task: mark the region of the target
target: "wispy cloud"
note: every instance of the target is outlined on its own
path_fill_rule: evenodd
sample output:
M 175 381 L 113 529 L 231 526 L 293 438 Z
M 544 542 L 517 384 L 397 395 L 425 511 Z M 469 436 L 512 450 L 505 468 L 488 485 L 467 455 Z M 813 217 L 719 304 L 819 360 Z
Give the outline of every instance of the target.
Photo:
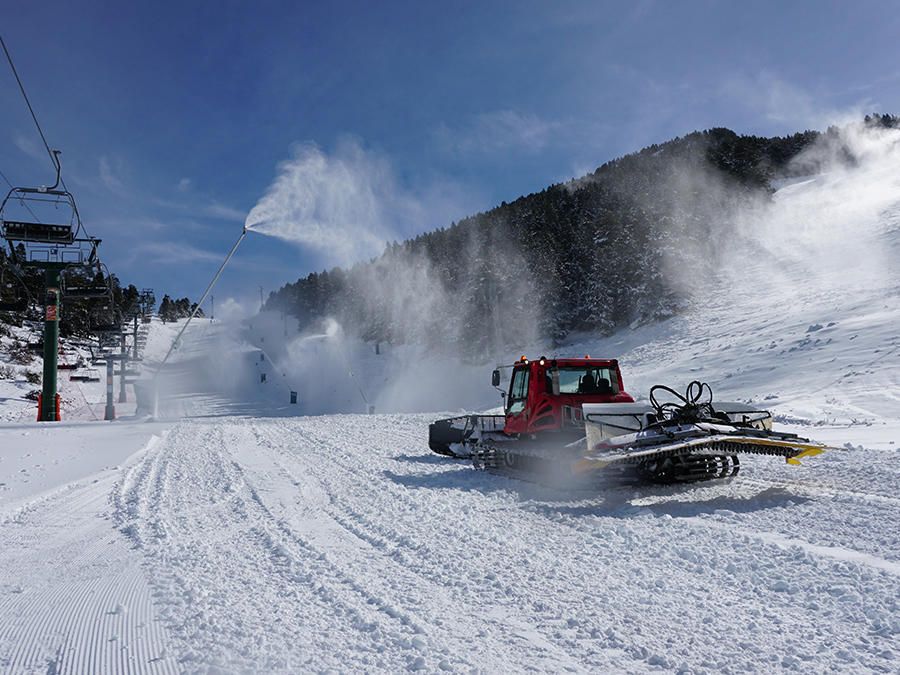
M 509 109 L 481 113 L 475 116 L 465 124 L 456 128 L 443 124 L 436 131 L 437 142 L 444 150 L 454 154 L 465 155 L 491 153 L 503 151 L 515 151 L 534 152 L 542 150 L 553 140 L 553 136 L 564 126 L 561 122 L 546 120 L 532 113 L 525 113 Z
M 26 136 L 20 133 L 15 133 L 13 137 L 13 143 L 21 152 L 35 160 L 41 160 L 48 159 L 45 149 L 40 146 L 37 142 Z
M 135 253 L 139 256 L 141 260 L 157 264 L 167 264 L 171 265 L 196 262 L 220 261 L 222 257 L 221 253 L 205 250 L 186 243 L 166 241 L 157 241 L 141 244 L 135 249 Z
M 246 212 L 224 205 L 218 202 L 213 201 L 204 208 L 204 212 L 209 216 L 223 220 L 239 222 L 244 222 L 247 215 Z
M 110 191 L 119 195 L 124 195 L 127 191 L 125 185 L 120 177 L 123 169 L 123 164 L 121 160 L 115 160 L 116 167 L 114 169 L 109 158 L 105 154 L 99 158 L 99 177 L 102 184 Z
M 721 85 L 721 95 L 732 99 L 735 103 L 755 112 L 765 119 L 790 129 L 811 128 L 824 128 L 832 124 L 845 124 L 862 117 L 865 110 L 872 108 L 872 102 L 866 99 L 849 108 L 836 109 L 829 101 L 829 96 L 799 86 L 771 72 L 763 71 L 752 76 L 730 79 Z
M 148 216 L 134 215 L 130 215 L 126 217 L 117 217 L 105 215 L 91 220 L 91 225 L 106 229 L 121 229 L 124 223 L 130 231 L 142 234 L 161 231 L 169 227 L 173 223 L 169 223 L 164 220 Z
M 204 216 L 217 221 L 230 221 L 243 223 L 247 215 L 245 211 L 224 204 L 214 199 L 208 200 L 205 204 L 174 199 L 161 198 L 155 196 L 147 200 L 155 206 L 179 213 L 181 217 L 188 216 Z M 185 193 L 193 191 L 193 185 L 190 179 L 181 179 L 178 185 L 178 192 Z M 198 199 L 204 199 L 203 195 L 194 195 Z M 187 187 L 181 189 L 187 180 Z

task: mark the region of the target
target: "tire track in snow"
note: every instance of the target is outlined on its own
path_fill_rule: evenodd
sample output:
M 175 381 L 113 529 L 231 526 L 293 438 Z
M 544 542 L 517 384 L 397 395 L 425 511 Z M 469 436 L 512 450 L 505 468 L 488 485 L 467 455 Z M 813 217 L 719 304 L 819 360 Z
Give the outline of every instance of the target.
M 691 499 L 734 499 L 734 486 L 710 486 L 692 495 L 652 493 L 669 500 L 655 509 L 629 504 L 627 493 L 614 503 L 584 499 L 554 500 L 506 479 L 460 470 L 459 464 L 428 462 L 423 420 L 399 416 L 344 416 L 288 420 L 217 419 L 215 423 L 182 423 L 145 465 L 128 475 L 133 508 L 123 510 L 122 527 L 135 527 L 164 615 L 180 646 L 179 669 L 221 668 L 278 671 L 326 669 L 384 671 L 423 666 L 432 671 L 445 659 L 449 667 L 507 669 L 622 671 L 743 669 L 767 663 L 784 668 L 843 662 L 848 669 L 886 669 L 891 659 L 878 653 L 896 643 L 900 632 L 896 579 L 884 573 L 760 540 L 757 534 L 710 528 L 677 515 L 676 495 Z M 752 526 L 755 516 L 752 511 L 737 515 L 742 526 Z M 423 462 L 397 460 L 422 454 Z
M 440 565 L 437 575 L 425 573 L 432 577 L 440 575 L 465 589 L 467 595 L 482 600 L 482 614 L 496 620 L 512 636 L 526 639 L 534 645 L 548 629 L 545 645 L 552 641 L 563 650 L 584 652 L 581 657 L 610 668 L 610 660 L 616 658 L 618 662 L 617 669 L 635 669 L 634 660 L 665 660 L 661 656 L 638 648 L 623 650 L 621 642 L 608 622 L 597 637 L 598 628 L 591 628 L 591 640 L 581 639 L 582 645 L 558 629 L 560 623 L 570 628 L 579 623 L 570 616 L 566 619 L 566 611 L 558 605 L 547 606 L 545 593 L 535 593 L 533 578 L 523 579 L 504 557 L 499 564 L 495 561 L 485 568 L 479 568 L 477 564 L 467 565 L 457 556 Z M 348 500 L 347 487 L 372 482 L 360 468 L 343 462 L 337 456 L 351 457 L 351 453 L 341 451 L 339 443 L 352 444 L 353 439 L 346 432 L 331 439 L 330 446 L 326 436 L 319 449 L 328 457 L 317 458 L 325 467 L 343 466 L 346 475 L 344 479 L 337 482 L 338 490 L 342 484 L 345 490 L 340 495 L 340 503 Z M 401 501 L 409 506 L 407 510 L 415 513 L 429 510 L 405 495 L 409 490 L 386 490 L 391 493 L 388 503 L 377 499 L 366 505 L 370 513 L 379 513 L 390 504 Z M 464 551 L 473 551 L 485 543 L 476 533 L 467 532 L 466 543 L 451 540 L 443 541 L 443 550 L 452 550 L 458 546 Z M 577 604 L 589 599 L 596 589 L 576 584 L 574 588 L 564 586 L 559 589 L 561 597 L 577 598 Z M 556 535 L 541 543 L 551 551 L 571 549 L 570 537 Z M 571 579 L 578 581 L 591 566 L 589 554 L 579 557 L 575 568 L 570 571 Z M 495 513 L 502 517 L 516 517 L 518 510 L 503 504 L 499 510 L 488 513 L 490 520 Z M 535 617 L 546 627 L 540 630 L 535 626 L 534 619 L 524 620 L 515 617 L 524 609 L 529 617 Z M 486 644 L 496 644 L 501 641 L 495 633 L 488 636 L 485 632 L 480 639 Z M 516 536 L 502 537 L 499 542 L 488 528 L 483 533 L 502 545 L 510 538 L 515 542 Z M 416 537 L 415 532 L 394 536 L 400 542 Z M 291 438 L 290 432 L 279 430 L 275 438 Z M 498 480 L 505 483 L 505 480 L 474 473 L 485 481 Z M 628 595 L 620 580 L 608 585 L 618 586 L 623 595 Z M 402 516 L 394 522 L 398 524 L 411 525 L 402 519 L 404 509 L 397 509 Z M 555 580 L 554 569 L 542 572 L 549 575 L 546 580 Z M 414 443 L 421 443 L 421 434 L 410 434 Z M 390 483 L 377 483 L 380 492 L 390 487 Z M 309 452 L 309 438 L 304 437 L 304 453 Z M 403 562 L 416 563 L 414 547 L 412 556 Z M 497 507 L 489 500 L 489 510 Z M 418 490 L 417 497 L 427 492 Z M 365 461 L 366 455 L 356 455 Z M 614 656 L 613 651 L 624 652 Z M 402 435 L 391 434 L 396 438 Z
M 658 516 L 673 518 L 680 524 L 718 530 L 742 537 L 755 539 L 765 543 L 771 543 L 783 548 L 799 547 L 819 557 L 842 562 L 856 562 L 875 569 L 885 571 L 895 576 L 900 575 L 900 562 L 888 560 L 856 549 L 819 544 L 773 531 L 747 528 L 738 526 L 730 522 L 689 514 L 696 509 L 690 501 L 681 501 L 682 509 L 674 508 L 676 515 L 671 515 L 672 507 L 660 507 L 660 502 L 651 501 L 633 507 L 636 513 L 645 510 Z M 761 486 L 768 486 L 767 491 L 773 488 L 790 488 L 792 493 L 797 492 L 815 495 L 841 498 L 841 496 L 827 490 L 815 490 L 807 486 L 798 488 L 774 481 L 755 480 L 746 482 Z M 555 519 L 555 521 L 577 530 L 576 520 L 569 517 Z M 893 505 L 894 500 L 886 501 L 876 494 L 876 499 L 869 503 Z M 596 516 L 602 516 L 605 510 L 603 506 L 596 506 Z M 738 515 L 723 509 L 717 509 L 716 513 L 728 513 Z M 864 494 L 853 495 L 867 502 Z M 743 500 L 749 503 L 754 499 L 748 497 Z M 892 521 L 893 517 L 889 513 L 886 519 Z M 585 511 L 590 511 L 590 507 L 586 507 Z M 741 521 L 746 525 L 748 521 Z
M 856 563 L 886 572 L 900 579 L 900 562 L 891 561 L 855 550 L 837 547 L 816 545 L 802 539 L 790 538 L 774 532 L 768 532 L 733 530 L 735 533 L 748 535 L 773 544 L 786 549 L 798 547 L 816 556 L 833 559 L 837 561 Z M 708 521 L 703 521 L 705 525 L 709 526 Z
M 122 503 L 132 505 L 121 512 L 123 529 L 132 530 L 151 561 L 151 567 L 165 583 L 157 586 L 166 603 L 166 617 L 186 651 L 183 662 L 195 667 L 216 666 L 239 668 L 287 670 L 305 665 L 348 667 L 348 654 L 335 653 L 329 636 L 371 644 L 354 655 L 362 668 L 390 669 L 417 665 L 421 639 L 402 615 L 390 616 L 376 597 L 350 579 L 343 577 L 323 555 L 290 531 L 266 507 L 266 500 L 244 476 L 242 467 L 233 463 L 225 446 L 241 439 L 240 425 L 206 426 L 180 425 L 152 460 L 163 466 L 136 473 L 132 493 L 143 485 L 136 499 L 123 494 Z M 277 654 L 253 644 L 261 634 L 273 633 L 273 619 L 284 624 Z M 271 604 L 260 614 L 261 607 L 237 585 L 253 586 Z M 290 647 L 305 636 L 312 661 L 305 663 L 303 654 Z M 235 643 L 223 650 L 220 636 L 210 633 L 213 625 Z M 302 607 L 306 621 L 290 621 L 297 609 Z M 220 614 L 224 597 L 232 620 Z M 205 533 L 218 533 L 218 540 L 210 546 Z M 209 437 L 202 442 L 191 436 L 200 430 Z M 166 488 L 160 476 L 171 473 L 171 481 Z M 195 522 L 178 521 L 176 512 Z M 167 517 L 171 522 L 164 528 L 159 526 Z
M 442 643 L 442 661 L 459 668 L 461 658 L 467 667 L 479 667 L 491 670 L 507 668 L 518 660 L 520 668 L 529 666 L 574 671 L 587 671 L 589 667 L 544 635 L 530 622 L 509 608 L 500 608 L 495 597 L 486 605 L 472 602 L 478 587 L 477 580 L 465 587 L 446 586 L 447 570 L 423 564 L 416 554 L 422 553 L 409 540 L 394 533 L 372 534 L 372 524 L 359 512 L 340 507 L 343 495 L 334 492 L 324 475 L 318 472 L 314 480 L 325 488 L 309 489 L 309 478 L 313 468 L 294 455 L 286 456 L 273 441 L 287 437 L 284 428 L 276 425 L 254 426 L 257 441 L 269 450 L 271 459 L 289 485 L 297 488 L 304 503 L 314 491 L 319 508 L 344 532 L 322 527 L 321 519 L 312 526 L 313 531 L 329 530 L 328 537 L 314 536 L 311 543 L 325 549 L 336 565 L 345 569 L 349 578 L 365 578 L 367 586 L 383 586 L 381 596 L 398 599 L 408 606 L 413 605 L 411 619 L 420 633 L 426 633 Z M 519 634 L 527 634 L 533 649 L 522 662 L 522 645 L 516 634 L 505 635 L 511 623 L 517 625 Z M 479 632 L 492 634 L 492 641 L 471 641 L 468 635 Z M 378 572 L 374 577 L 364 568 L 373 566 L 373 556 L 377 556 Z M 292 530 L 305 529 L 305 523 L 287 519 Z M 285 466 L 284 460 L 294 460 L 293 471 Z M 466 633 L 453 635 L 460 626 L 466 626 Z M 513 589 L 507 589 L 507 600 Z M 410 609 L 401 614 L 408 617 Z M 344 480 L 344 487 L 352 483 Z
M 888 538 L 895 548 L 898 544 L 891 523 L 896 523 L 899 515 L 893 507 L 900 506 L 900 500 L 878 494 L 854 492 L 841 492 L 828 485 L 806 481 L 795 483 L 774 479 L 752 478 L 739 478 L 729 487 L 735 501 L 764 506 L 767 499 L 776 494 L 779 501 L 791 507 L 789 511 L 777 503 L 770 509 L 762 508 L 750 518 L 741 518 L 739 513 L 723 508 L 705 514 L 687 501 L 680 502 L 678 507 L 663 507 L 657 502 L 643 503 L 640 507 L 659 513 L 672 515 L 680 522 L 719 530 L 773 544 L 783 549 L 798 547 L 815 556 L 840 563 L 852 562 L 896 576 L 900 575 L 900 560 L 892 560 L 863 549 L 872 549 L 880 538 Z M 869 540 L 861 539 L 858 529 L 845 534 L 837 529 L 851 519 L 848 507 L 870 506 L 864 513 L 854 513 L 855 518 L 887 523 L 886 530 L 872 528 Z M 802 538 L 797 536 L 797 522 L 809 514 L 805 512 L 792 513 L 806 504 L 794 504 L 792 500 L 797 497 L 826 498 L 821 502 L 828 505 L 829 509 L 818 509 L 821 513 L 804 529 Z M 848 538 L 854 545 L 836 545 L 828 542 Z M 765 489 L 759 494 L 748 494 L 746 489 L 754 487 Z M 874 514 L 870 507 L 878 509 Z
M 342 480 L 335 480 L 324 474 L 318 474 L 317 479 L 327 486 L 328 502 L 322 507 L 338 524 L 355 536 L 367 542 L 372 546 L 385 552 L 406 568 L 415 565 L 424 579 L 435 581 L 446 579 L 451 570 L 459 565 L 459 559 L 443 553 L 439 549 L 424 542 L 415 543 L 407 533 L 402 533 L 394 527 L 378 522 L 367 516 L 364 510 L 347 505 L 345 487 L 359 482 L 361 477 L 358 467 L 333 459 L 328 464 L 341 470 Z M 484 589 L 475 575 L 464 575 L 455 580 L 457 595 L 464 596 Z M 382 488 L 382 492 L 390 492 L 390 501 L 403 503 L 409 509 L 414 509 L 419 505 L 401 492 Z M 514 589 L 498 580 L 496 587 L 500 598 L 513 596 Z M 309 438 L 325 454 L 331 454 L 335 448 L 326 442 Z M 310 470 L 296 454 L 286 454 L 285 458 L 300 464 L 300 471 Z M 294 474 L 284 467 L 288 476 L 295 481 Z
M 699 520 L 727 523 L 746 532 L 758 531 L 764 536 L 770 534 L 798 540 L 798 525 L 803 520 L 802 537 L 811 553 L 817 548 L 851 551 L 861 560 L 867 559 L 900 562 L 900 546 L 893 525 L 900 517 L 900 500 L 877 493 L 867 493 L 849 490 L 841 491 L 826 483 L 758 477 L 739 477 L 727 488 L 723 487 L 721 497 L 709 501 L 707 508 L 695 508 L 689 500 L 664 504 L 652 502 L 641 504 L 659 513 L 668 513 L 679 518 L 700 516 Z M 752 515 L 742 511 L 752 508 Z M 886 567 L 877 562 L 875 567 Z
M 365 509 L 348 507 L 348 487 L 369 482 L 360 466 L 335 457 L 366 457 L 342 450 L 336 439 L 344 443 L 353 440 L 345 435 L 333 437 L 305 429 L 304 440 L 328 458 L 325 466 L 341 468 L 342 478 L 330 483 L 329 493 L 335 496 L 327 510 L 334 519 L 356 536 L 368 541 L 374 546 L 384 549 L 386 541 L 392 548 L 387 554 L 404 568 L 416 571 L 424 584 L 440 584 L 450 589 L 459 604 L 468 607 L 465 620 L 437 621 L 443 629 L 445 624 L 466 625 L 468 629 L 483 634 L 481 642 L 498 650 L 501 643 L 514 655 L 506 658 L 522 658 L 521 668 L 541 663 L 541 652 L 555 656 L 557 664 L 568 662 L 573 670 L 578 668 L 579 655 L 572 653 L 572 641 L 553 634 L 559 617 L 531 592 L 527 585 L 519 585 L 497 566 L 483 569 L 462 562 L 452 543 L 443 540 L 441 547 L 415 540 L 415 533 L 403 532 L 383 523 L 376 523 L 365 515 L 365 511 L 382 514 L 387 504 L 403 506 L 395 510 L 401 515 L 392 523 L 410 525 L 401 518 L 406 512 L 422 513 L 422 504 L 409 496 L 409 491 L 387 483 L 378 483 L 378 493 L 390 493 L 387 502 L 370 494 L 362 497 Z M 608 666 L 609 658 L 616 658 L 616 669 L 633 668 L 634 663 L 618 654 L 612 655 L 609 648 L 602 648 L 593 656 Z M 394 434 L 397 440 L 407 437 L 413 443 L 421 443 L 421 431 L 416 427 L 408 434 Z M 290 429 L 281 429 L 271 434 L 275 440 L 291 437 Z M 517 511 L 504 506 L 497 512 L 502 516 L 513 516 Z M 521 641 L 526 635 L 532 651 L 524 651 Z M 544 620 L 549 630 L 539 628 L 533 617 Z M 317 477 L 326 482 L 332 479 L 326 473 Z M 557 668 L 544 664 L 540 668 L 553 670 Z M 490 480 L 485 474 L 472 474 Z M 289 454 L 294 460 L 299 459 L 296 454 Z M 478 543 L 467 544 L 465 549 Z
M 634 658 L 646 657 L 648 664 L 667 661 L 675 668 L 678 652 L 694 659 L 708 652 L 707 668 L 745 662 L 750 649 L 735 648 L 728 636 L 745 631 L 736 615 L 725 607 L 744 605 L 749 598 L 758 598 L 778 609 L 782 617 L 754 618 L 754 634 L 764 643 L 774 642 L 763 630 L 768 622 L 793 621 L 797 632 L 810 631 L 809 642 L 828 652 L 860 639 L 857 666 L 880 667 L 884 662 L 865 641 L 865 629 L 892 636 L 900 632 L 891 598 L 897 598 L 897 585 L 864 568 L 847 569 L 840 562 L 782 550 L 755 537 L 732 531 L 704 532 L 700 525 L 666 513 L 624 503 L 610 507 L 577 500 L 561 504 L 521 501 L 501 506 L 527 522 L 531 516 L 550 522 L 550 527 L 531 522 L 544 539 L 539 546 L 568 553 L 565 538 L 559 536 L 559 524 L 581 539 L 577 545 L 623 575 L 632 585 L 618 585 L 619 579 L 602 579 L 610 593 L 597 593 L 597 587 L 578 583 L 591 564 L 573 568 L 569 559 L 557 561 L 562 574 L 572 574 L 573 588 L 564 585 L 545 590 L 577 605 L 577 593 L 617 599 L 608 610 L 615 628 L 592 616 L 604 636 L 604 625 L 614 633 L 606 638 L 607 645 L 624 644 L 615 631 L 629 620 L 629 607 L 647 602 L 669 607 L 672 614 L 661 619 L 660 635 L 671 633 L 671 616 L 679 616 L 686 642 L 706 634 L 708 644 L 684 650 L 653 652 L 653 639 L 646 635 L 627 646 Z M 289 427 L 331 443 L 333 447 L 318 449 L 303 436 L 301 453 L 311 461 L 339 465 L 352 456 L 357 462 L 347 468 L 358 476 L 351 484 L 371 485 L 391 493 L 388 502 L 374 501 L 364 511 L 375 516 L 395 500 L 391 485 L 378 480 L 383 461 L 397 455 L 397 446 L 419 454 L 424 443 L 424 424 L 411 448 L 406 443 L 407 434 L 389 430 L 390 446 L 379 446 L 380 439 L 368 430 L 378 422 L 344 417 L 340 419 L 296 420 L 279 435 L 290 437 Z M 465 517 L 477 524 L 480 506 L 497 503 L 495 485 L 505 482 L 497 478 L 465 505 Z M 771 655 L 782 652 L 787 660 L 809 658 L 809 651 L 781 637 L 768 647 Z M 827 616 L 844 616 L 846 625 L 859 626 L 860 632 L 842 626 L 832 638 L 823 638 L 820 624 L 838 627 Z M 416 538 L 416 523 L 404 520 L 402 510 L 390 511 L 382 520 L 410 528 L 406 536 Z M 474 546 L 490 549 L 492 528 L 484 528 L 484 535 Z M 729 496 L 728 486 L 705 486 L 704 493 Z M 510 570 L 522 593 L 535 588 Z M 512 528 L 505 534 L 510 544 L 527 535 Z M 442 542 L 444 550 L 473 543 L 449 539 Z M 643 616 L 638 626 L 654 626 L 656 611 Z M 752 523 L 755 516 L 752 510 L 742 516 L 742 523 Z M 685 588 L 687 596 L 668 591 L 672 586 Z M 499 525 L 516 525 L 500 513 Z M 693 608 L 692 615 L 677 611 L 686 605 Z M 427 512 L 430 504 L 419 501 L 419 511 Z M 331 435 L 331 422 L 343 427 Z M 719 652 L 709 648 L 720 643 L 726 646 Z M 503 563 L 514 566 L 515 555 Z M 770 632 L 780 634 L 782 630 L 772 625 Z M 857 602 L 862 592 L 866 607 Z M 696 604 L 714 598 L 711 605 Z M 360 435 L 368 438 L 360 447 Z M 740 500 L 753 507 L 753 500 Z M 583 541 L 587 534 L 596 541 Z M 386 418 L 386 427 L 396 418 Z M 759 508 L 769 508 L 764 499 Z M 883 589 L 872 594 L 871 587 Z M 708 586 L 718 583 L 715 592 Z

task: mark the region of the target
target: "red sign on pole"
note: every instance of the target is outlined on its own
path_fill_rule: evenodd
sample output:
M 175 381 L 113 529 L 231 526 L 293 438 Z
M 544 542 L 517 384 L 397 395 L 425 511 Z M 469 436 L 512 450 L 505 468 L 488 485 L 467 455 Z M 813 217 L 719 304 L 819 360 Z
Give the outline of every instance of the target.
M 46 310 L 45 321 L 56 321 L 58 317 L 57 312 L 57 305 L 47 305 Z

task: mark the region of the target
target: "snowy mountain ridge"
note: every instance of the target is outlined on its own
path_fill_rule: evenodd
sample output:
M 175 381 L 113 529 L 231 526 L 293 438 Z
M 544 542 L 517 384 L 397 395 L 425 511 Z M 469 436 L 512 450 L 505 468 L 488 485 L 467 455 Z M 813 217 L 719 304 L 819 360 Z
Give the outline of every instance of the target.
M 808 131 L 783 138 L 760 138 L 719 128 L 691 134 L 612 160 L 586 176 L 556 185 L 400 243 L 392 242 L 380 257 L 310 274 L 272 293 L 265 307 L 285 313 L 311 332 L 322 319 L 336 319 L 348 334 L 397 345 L 417 344 L 469 360 L 483 360 L 508 349 L 518 350 L 534 341 L 563 346 L 579 331 L 607 335 L 637 323 L 652 323 L 681 313 L 728 257 L 733 246 L 752 247 L 757 228 L 770 221 L 772 189 L 804 176 L 844 176 L 850 167 L 869 172 L 896 139 L 898 118 L 879 116 L 821 132 Z M 305 200 L 292 201 L 290 192 L 275 190 L 264 199 L 283 210 L 282 219 L 266 223 L 265 233 L 302 245 L 295 224 L 303 221 Z M 859 201 L 868 206 L 873 195 L 864 191 Z M 335 222 L 331 236 L 340 237 L 341 225 Z

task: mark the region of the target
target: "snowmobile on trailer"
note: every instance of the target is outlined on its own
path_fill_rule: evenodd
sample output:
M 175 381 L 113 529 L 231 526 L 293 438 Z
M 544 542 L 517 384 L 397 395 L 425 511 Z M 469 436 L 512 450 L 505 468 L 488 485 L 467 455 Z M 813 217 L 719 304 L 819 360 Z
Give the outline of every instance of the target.
M 429 428 L 429 447 L 437 453 L 470 458 L 478 469 L 551 481 L 586 480 L 615 471 L 636 474 L 639 479 L 659 483 L 687 482 L 735 476 L 739 472 L 741 454 L 760 454 L 784 457 L 789 463 L 798 464 L 800 458 L 819 454 L 827 447 L 796 435 L 772 431 L 771 413 L 740 402 L 714 402 L 710 387 L 693 381 L 683 395 L 661 384 L 651 388 L 649 405 L 637 403 L 625 390 L 618 361 L 610 359 L 541 359 L 530 361 L 524 357 L 513 364 L 504 415 L 469 415 L 435 421 Z M 500 383 L 500 369 L 493 372 L 492 383 L 496 388 Z

